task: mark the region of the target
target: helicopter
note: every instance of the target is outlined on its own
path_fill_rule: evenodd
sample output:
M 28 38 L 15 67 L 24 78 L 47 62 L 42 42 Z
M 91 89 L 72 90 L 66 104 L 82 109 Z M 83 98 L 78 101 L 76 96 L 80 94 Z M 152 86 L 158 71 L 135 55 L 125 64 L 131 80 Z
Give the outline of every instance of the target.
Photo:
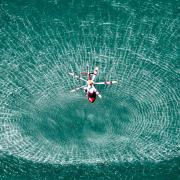
M 88 100 L 90 103 L 94 103 L 94 100 L 95 102 L 97 95 L 100 98 L 102 98 L 101 94 L 99 92 L 95 87 L 95 85 L 109 85 L 119 83 L 116 81 L 109 81 L 99 82 L 95 82 L 95 79 L 98 74 L 99 70 L 100 69 L 96 66 L 94 69 L 94 72 L 92 73 L 90 73 L 89 69 L 89 65 L 86 66 L 87 71 L 85 72 L 81 72 L 79 76 L 75 73 L 69 73 L 70 76 L 76 79 L 82 80 L 82 81 L 86 82 L 86 84 L 80 87 L 78 87 L 70 91 L 71 92 L 75 92 L 81 89 L 84 90 L 85 93 L 88 98 Z M 87 76 L 87 80 L 82 77 L 82 75 L 86 75 Z

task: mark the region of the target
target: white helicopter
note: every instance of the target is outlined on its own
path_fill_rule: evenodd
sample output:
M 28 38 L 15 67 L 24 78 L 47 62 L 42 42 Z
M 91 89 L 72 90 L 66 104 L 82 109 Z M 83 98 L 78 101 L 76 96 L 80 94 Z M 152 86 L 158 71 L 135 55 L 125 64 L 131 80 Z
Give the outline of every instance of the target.
M 70 77 L 71 75 L 72 77 L 83 81 L 87 84 L 80 87 L 74 89 L 69 92 L 74 92 L 79 90 L 82 89 L 83 89 L 86 94 L 88 98 L 89 102 L 93 103 L 96 99 L 97 95 L 100 98 L 102 98 L 101 94 L 99 92 L 95 87 L 95 85 L 101 85 L 114 84 L 118 82 L 116 81 L 110 81 L 100 82 L 96 82 L 94 81 L 96 76 L 97 76 L 98 72 L 98 67 L 95 67 L 94 72 L 92 73 L 89 72 L 89 65 L 87 65 L 87 72 L 81 72 L 81 75 L 85 75 L 87 76 L 87 80 L 86 80 L 80 76 L 79 76 L 74 73 L 69 73 Z

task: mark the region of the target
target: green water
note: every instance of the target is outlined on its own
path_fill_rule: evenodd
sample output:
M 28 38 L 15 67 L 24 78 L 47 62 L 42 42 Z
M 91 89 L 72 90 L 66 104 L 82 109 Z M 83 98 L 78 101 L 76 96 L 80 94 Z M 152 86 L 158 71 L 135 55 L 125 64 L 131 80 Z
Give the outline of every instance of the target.
M 42 0 L 10 1 L 0 0 L 0 7 L 0 179 L 142 179 L 175 180 L 180 178 L 180 120 L 179 116 L 180 84 L 180 63 L 179 59 L 180 25 L 179 15 L 180 3 L 176 0 L 172 1 L 134 0 L 125 1 L 109 0 L 73 0 L 69 1 L 51 0 Z M 83 83 L 68 76 L 68 72 L 80 72 L 85 70 L 87 62 L 93 71 L 94 66 L 98 66 L 100 70 L 96 81 L 117 80 L 119 84 L 110 86 L 96 86 L 103 97 L 90 104 L 83 92 L 69 93 L 71 89 L 82 85 Z

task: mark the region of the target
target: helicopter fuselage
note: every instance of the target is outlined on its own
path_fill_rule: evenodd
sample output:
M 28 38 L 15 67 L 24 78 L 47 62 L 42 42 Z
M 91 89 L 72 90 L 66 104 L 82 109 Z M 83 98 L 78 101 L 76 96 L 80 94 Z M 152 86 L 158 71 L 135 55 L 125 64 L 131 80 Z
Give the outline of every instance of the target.
M 96 99 L 96 92 L 90 93 L 88 92 L 87 94 L 89 102 L 93 103 Z

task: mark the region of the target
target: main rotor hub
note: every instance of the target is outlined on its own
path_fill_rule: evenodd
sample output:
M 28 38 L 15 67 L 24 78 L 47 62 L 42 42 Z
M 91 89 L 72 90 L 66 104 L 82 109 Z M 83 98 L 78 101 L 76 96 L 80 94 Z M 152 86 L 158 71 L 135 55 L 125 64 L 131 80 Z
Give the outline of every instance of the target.
M 88 80 L 87 83 L 89 85 L 93 85 L 94 83 L 94 81 L 92 80 Z

